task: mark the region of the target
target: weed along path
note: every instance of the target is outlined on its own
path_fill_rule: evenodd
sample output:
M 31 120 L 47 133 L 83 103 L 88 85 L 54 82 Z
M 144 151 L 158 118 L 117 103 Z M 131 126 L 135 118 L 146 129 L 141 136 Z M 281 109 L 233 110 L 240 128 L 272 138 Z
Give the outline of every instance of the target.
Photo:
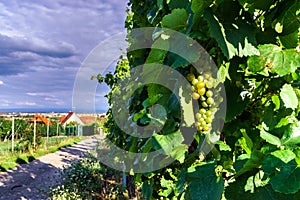
M 16 167 L 15 169 L 0 173 L 0 199 L 10 200 L 29 199 L 35 200 L 46 199 L 48 198 L 47 194 L 42 191 L 48 191 L 50 186 L 52 187 L 60 183 L 59 173 L 64 166 L 68 166 L 70 163 L 75 161 L 85 156 L 85 152 L 95 147 L 97 142 L 96 138 L 90 138 L 82 141 L 77 144 L 70 147 L 64 148 L 54 153 L 48 154 L 41 157 L 27 164 L 23 164 Z

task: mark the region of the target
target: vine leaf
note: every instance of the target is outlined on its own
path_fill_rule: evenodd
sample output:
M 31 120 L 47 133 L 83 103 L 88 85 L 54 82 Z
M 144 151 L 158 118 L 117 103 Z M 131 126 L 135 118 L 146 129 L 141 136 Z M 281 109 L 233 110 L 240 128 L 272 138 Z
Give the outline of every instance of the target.
M 296 145 L 300 143 L 300 122 L 296 122 L 296 123 L 291 124 L 286 128 L 284 130 L 284 134 L 281 140 L 284 145 Z
M 278 147 L 281 146 L 281 140 L 277 137 L 267 132 L 263 129 L 261 129 L 260 132 L 260 137 L 268 142 L 268 143 L 278 146 Z
M 174 29 L 172 30 L 177 30 L 184 29 L 187 25 L 188 15 L 185 9 L 175 9 L 173 10 L 172 10 L 171 14 L 169 14 L 163 17 L 162 22 L 162 27 L 167 28 Z
M 238 177 L 243 174 L 252 170 L 260 166 L 264 158 L 264 156 L 261 152 L 257 151 L 253 151 L 250 155 L 248 154 L 244 154 L 240 155 L 234 165 L 234 167 L 237 173 L 236 172 L 236 177 Z
M 240 116 L 249 103 L 249 98 L 242 99 L 242 98 L 240 95 L 241 91 L 242 93 L 242 88 L 237 87 L 235 83 L 234 82 L 226 81 L 225 84 L 226 91 L 226 95 L 227 101 L 226 99 L 227 106 L 227 110 L 230 110 L 230 112 L 227 112 L 226 115 L 226 120 L 224 121 L 228 122 L 232 121 L 235 117 Z
M 209 163 L 211 164 L 207 164 L 200 166 L 193 166 L 188 169 L 188 173 L 186 175 L 186 179 L 189 183 L 188 184 L 188 189 L 190 196 L 192 200 L 210 200 L 221 199 L 224 188 L 224 183 L 223 179 L 216 176 L 215 167 L 215 163 Z
M 296 48 L 298 43 L 298 30 L 290 34 L 282 36 L 279 36 L 280 41 L 285 48 Z
M 216 40 L 224 55 L 229 59 L 233 58 L 233 56 L 237 56 L 241 57 L 246 56 L 259 55 L 259 51 L 256 47 L 256 41 L 254 33 L 249 25 L 240 21 L 233 23 L 232 22 L 228 23 L 221 23 L 215 15 L 213 14 L 211 9 L 204 9 L 204 16 L 207 21 L 209 25 L 209 31 L 211 36 Z
M 283 102 L 284 102 L 284 106 L 287 108 L 296 109 L 298 106 L 298 99 L 294 91 L 292 86 L 289 84 L 285 84 L 282 88 L 280 94 L 280 96 Z
M 300 53 L 299 53 L 293 49 L 288 49 L 282 50 L 279 46 L 271 44 L 265 44 L 263 45 L 259 45 L 258 47 L 260 52 L 260 56 L 252 56 L 248 59 L 247 64 L 248 68 L 247 69 L 251 72 L 255 74 L 262 74 L 268 77 L 269 73 L 269 72 L 279 74 L 277 75 L 283 76 L 296 71 L 296 70 L 300 65 Z
M 161 186 L 164 188 L 167 188 L 162 190 L 159 193 L 160 196 L 168 197 L 176 187 L 176 183 L 175 185 L 174 181 L 170 180 L 166 180 L 163 176 L 162 179 L 160 181 Z
M 154 134 L 153 135 L 154 140 L 152 140 L 152 145 L 154 149 L 159 150 L 157 149 L 162 149 L 165 154 L 168 155 L 172 152 L 174 148 L 179 146 L 182 143 L 183 139 L 183 138 L 179 131 L 176 132 L 171 134 L 166 135 L 162 135 Z
M 265 180 L 260 178 L 261 174 L 261 172 L 258 172 L 257 174 L 253 175 L 253 173 L 248 173 L 236 178 L 236 181 L 232 183 L 227 187 L 226 186 L 225 195 L 226 199 L 234 200 L 238 200 L 242 199 L 253 200 L 263 200 L 268 199 L 277 200 L 282 199 L 295 200 L 299 200 L 300 198 L 300 191 L 295 194 L 284 194 L 277 192 L 275 192 L 270 184 L 266 184 L 264 183 L 268 181 L 268 179 Z M 249 182 L 249 180 L 253 180 L 252 184 L 252 188 Z M 250 192 L 249 190 L 249 185 L 251 188 Z M 259 176 L 258 175 L 258 173 L 260 173 Z
M 300 24 L 300 19 L 299 21 L 300 15 L 300 2 L 297 0 L 292 0 L 290 1 L 286 1 L 281 3 L 281 8 L 279 8 L 285 11 L 286 12 L 281 12 L 281 14 L 273 21 L 272 25 L 275 29 L 276 31 L 276 25 L 280 24 L 282 27 L 282 32 L 281 30 L 282 35 L 287 35 L 292 33 L 296 31 L 298 31 Z
M 280 100 L 278 96 L 279 95 L 273 95 L 272 98 L 272 102 L 273 102 L 275 106 L 275 110 L 279 110 L 280 106 Z
M 205 0 L 207 1 L 199 0 L 194 0 L 192 1 L 191 10 L 192 10 L 194 14 L 193 19 L 193 26 L 197 29 L 201 28 L 199 27 L 202 16 L 203 18 L 203 13 L 204 9 L 208 7 L 213 1 L 211 0 Z
M 228 145 L 222 141 L 217 141 L 216 144 L 220 146 L 219 147 L 220 151 L 232 151 L 232 150 L 229 145 Z
M 167 51 L 161 49 L 169 49 L 169 44 L 168 40 L 165 40 L 160 37 L 152 44 L 151 50 L 147 58 L 146 63 L 156 63 L 163 64 L 164 61 L 167 54 Z
M 227 63 L 225 64 L 220 66 L 217 73 L 218 81 L 224 83 L 226 79 L 232 80 L 231 79 L 228 71 L 229 69 L 229 63 Z
M 295 160 L 296 156 L 291 150 L 278 150 L 274 152 L 273 152 L 265 158 L 262 164 L 262 167 L 265 173 L 265 177 L 270 179 L 270 183 L 275 191 L 286 194 L 292 194 L 297 192 L 300 188 L 300 181 L 299 183 L 300 175 L 300 169 Z

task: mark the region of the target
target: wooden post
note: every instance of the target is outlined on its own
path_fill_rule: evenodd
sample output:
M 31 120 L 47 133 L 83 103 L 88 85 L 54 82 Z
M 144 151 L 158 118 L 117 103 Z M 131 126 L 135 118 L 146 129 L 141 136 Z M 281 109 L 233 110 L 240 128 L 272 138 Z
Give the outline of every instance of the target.
M 14 150 L 14 130 L 15 132 L 14 127 L 14 117 L 12 117 L 12 153 Z
M 34 119 L 34 132 L 33 145 L 35 149 L 36 146 L 36 119 Z
M 47 125 L 47 135 L 46 142 L 46 146 L 48 146 L 49 134 L 49 126 L 50 120 L 48 120 Z
M 57 121 L 57 126 L 56 131 L 58 137 L 59 135 L 59 123 Z

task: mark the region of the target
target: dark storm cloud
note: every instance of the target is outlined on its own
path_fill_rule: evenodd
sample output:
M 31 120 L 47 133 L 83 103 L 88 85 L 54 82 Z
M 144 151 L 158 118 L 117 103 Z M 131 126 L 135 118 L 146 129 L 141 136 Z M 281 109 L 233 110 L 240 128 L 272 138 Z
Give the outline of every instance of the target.
M 125 12 L 127 1 L 119 0 L 50 0 L 29 1 L 12 0 L 8 1 L 4 0 L 0 0 L 0 82 L 2 82 L 0 89 L 0 107 L 26 106 L 54 106 L 71 107 L 71 99 L 74 81 L 77 72 L 83 61 L 90 51 L 102 41 L 123 30 L 124 28 Z M 48 93 L 50 96 L 37 95 Z

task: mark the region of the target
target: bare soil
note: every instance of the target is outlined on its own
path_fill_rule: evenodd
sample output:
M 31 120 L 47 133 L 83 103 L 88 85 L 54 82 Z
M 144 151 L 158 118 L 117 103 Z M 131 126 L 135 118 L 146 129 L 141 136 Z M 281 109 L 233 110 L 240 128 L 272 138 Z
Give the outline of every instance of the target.
M 47 193 L 50 187 L 54 187 L 60 184 L 60 178 L 59 174 L 63 167 L 67 167 L 73 162 L 77 161 L 83 157 L 84 157 L 86 152 L 91 149 L 96 147 L 97 139 L 94 137 L 82 141 L 77 144 L 70 147 L 64 148 L 54 153 L 48 154 L 41 157 L 27 164 L 23 164 L 16 167 L 15 169 L 0 173 L 0 199 L 11 200 L 20 200 L 30 199 L 34 200 L 49 199 Z

